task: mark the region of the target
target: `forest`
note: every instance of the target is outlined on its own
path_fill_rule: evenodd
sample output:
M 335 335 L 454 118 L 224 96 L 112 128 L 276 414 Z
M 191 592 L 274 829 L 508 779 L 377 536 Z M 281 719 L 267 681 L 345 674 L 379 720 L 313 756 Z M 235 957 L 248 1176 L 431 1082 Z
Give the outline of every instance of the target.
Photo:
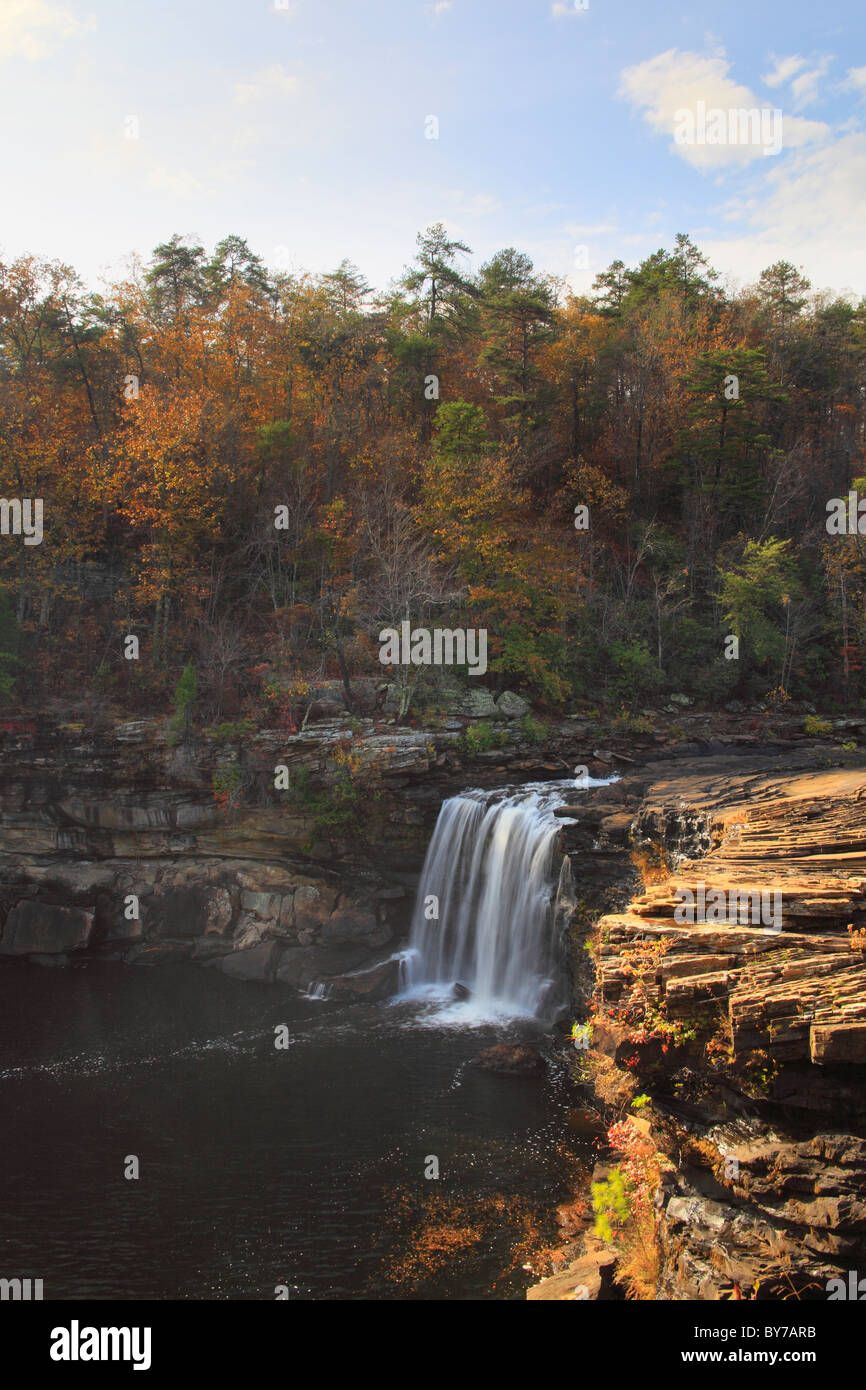
M 272 272 L 240 236 L 228 235 L 212 252 L 176 234 L 100 294 L 85 286 L 70 267 L 25 256 L 0 266 L 0 492 L 7 503 L 42 500 L 44 537 L 35 545 L 5 523 L 0 538 L 0 687 L 5 709 L 88 720 L 107 710 L 160 713 L 193 696 L 202 720 L 264 719 L 276 700 L 325 679 L 341 680 L 351 709 L 353 679 L 396 679 L 379 662 L 379 631 L 402 623 L 487 631 L 488 668 L 482 684 L 520 692 L 541 710 L 568 710 L 581 701 L 633 709 L 678 692 L 707 707 L 739 700 L 859 706 L 866 696 L 866 555 L 860 534 L 831 534 L 827 509 L 866 483 L 866 303 L 814 291 L 800 269 L 784 259 L 766 269 L 755 284 L 732 294 L 687 234 L 630 269 L 618 259 L 580 296 L 511 247 L 469 272 L 470 248 L 437 223 L 418 235 L 414 260 L 380 293 L 348 259 L 329 275 Z M 416 717 L 437 706 L 437 670 L 416 672 L 404 708 Z

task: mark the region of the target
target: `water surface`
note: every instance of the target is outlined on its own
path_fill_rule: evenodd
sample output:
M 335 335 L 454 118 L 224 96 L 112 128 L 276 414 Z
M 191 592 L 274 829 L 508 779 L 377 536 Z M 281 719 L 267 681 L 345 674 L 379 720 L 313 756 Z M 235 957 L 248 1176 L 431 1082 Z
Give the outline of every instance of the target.
M 46 1298 L 274 1299 L 277 1285 L 287 1285 L 290 1298 L 519 1298 L 532 1278 L 520 1266 L 553 1235 L 553 1212 L 573 1163 L 564 1146 L 572 1087 L 555 1062 L 543 1081 L 494 1075 L 467 1064 L 495 1041 L 545 1041 L 532 1023 L 444 1027 L 422 1002 L 358 1005 L 303 999 L 286 987 L 243 983 L 194 964 L 144 967 L 91 963 L 63 971 L 13 964 L 0 971 L 0 1276 L 43 1277 Z M 273 1046 L 276 1025 L 289 1027 L 289 1049 Z M 140 1160 L 138 1181 L 122 1176 L 129 1154 Z M 439 1181 L 423 1176 L 431 1156 L 439 1160 Z M 589 1139 L 568 1142 L 588 1159 Z

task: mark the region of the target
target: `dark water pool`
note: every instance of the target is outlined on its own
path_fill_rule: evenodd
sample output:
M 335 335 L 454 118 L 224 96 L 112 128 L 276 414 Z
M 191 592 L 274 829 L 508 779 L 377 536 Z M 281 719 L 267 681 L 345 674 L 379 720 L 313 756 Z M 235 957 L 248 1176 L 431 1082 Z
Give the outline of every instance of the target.
M 302 999 L 286 988 L 240 983 L 193 964 L 147 968 L 94 964 L 62 972 L 25 966 L 0 969 L 0 1276 L 43 1278 L 45 1298 L 274 1299 L 277 1285 L 287 1286 L 290 1298 L 520 1298 L 531 1278 L 521 1267 L 552 1232 L 552 1213 L 576 1157 L 589 1159 L 589 1139 L 567 1138 L 573 1090 L 561 1067 L 552 1064 L 545 1081 L 491 1075 L 466 1064 L 485 1047 L 503 1040 L 534 1040 L 531 1025 L 472 1028 L 430 1026 L 422 1004 L 350 1005 Z M 287 1026 L 291 1045 L 283 1051 L 274 1046 L 276 1025 Z M 139 1180 L 123 1177 L 129 1155 L 139 1158 Z M 436 1157 L 439 1180 L 424 1176 Z

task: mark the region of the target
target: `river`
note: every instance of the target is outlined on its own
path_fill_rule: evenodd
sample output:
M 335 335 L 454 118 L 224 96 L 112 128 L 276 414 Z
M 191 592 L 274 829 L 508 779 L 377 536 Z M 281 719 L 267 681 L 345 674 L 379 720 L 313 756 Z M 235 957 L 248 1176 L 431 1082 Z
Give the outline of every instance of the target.
M 0 970 L 0 1119 L 2 1127 L 2 1276 L 43 1278 L 45 1299 L 275 1299 L 278 1289 L 291 1299 L 518 1298 L 532 1279 L 521 1267 L 552 1232 L 553 1211 L 575 1157 L 589 1161 L 590 1138 L 568 1134 L 574 1088 L 554 1057 L 543 1080 L 491 1074 L 470 1064 L 483 1048 L 504 1040 L 545 1042 L 530 1020 L 468 1027 L 444 1025 L 433 1004 L 407 1000 L 377 1005 L 311 1000 L 285 987 L 240 983 L 199 965 L 128 966 L 90 961 L 62 971 L 12 964 Z M 130 1156 L 138 1158 L 139 1178 L 124 1177 Z M 277 1027 L 288 1029 L 288 1047 L 276 1049 Z M 432 1157 L 438 1160 L 439 1179 L 424 1177 Z

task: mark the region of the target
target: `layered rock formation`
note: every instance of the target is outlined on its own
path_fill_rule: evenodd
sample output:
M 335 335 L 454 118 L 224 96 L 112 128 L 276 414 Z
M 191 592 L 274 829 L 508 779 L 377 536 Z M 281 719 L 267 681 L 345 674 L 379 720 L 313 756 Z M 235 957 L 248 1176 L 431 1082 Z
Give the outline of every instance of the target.
M 595 991 L 591 1002 L 593 1075 L 611 1116 L 624 1113 L 638 1091 L 652 1098 L 642 1112 L 664 1171 L 656 1197 L 660 1270 L 655 1297 L 667 1299 L 826 1298 L 827 1281 L 866 1266 L 866 954 L 866 835 L 866 769 L 825 767 L 834 758 L 823 751 L 785 760 L 764 757 L 736 767 L 723 759 L 683 772 L 672 766 L 653 779 L 630 832 L 636 856 L 650 882 L 622 912 L 605 915 L 596 925 Z M 814 766 L 794 772 L 793 762 Z
M 100 731 L 45 721 L 9 721 L 0 727 L 3 773 L 0 783 L 0 963 L 22 959 L 58 966 L 91 955 L 144 963 L 191 958 L 241 979 L 284 982 L 305 989 L 325 980 L 334 992 L 381 998 L 397 988 L 397 966 L 390 958 L 405 938 L 416 880 L 441 801 L 461 788 L 566 775 L 576 752 L 585 753 L 580 724 L 565 721 L 538 750 L 517 723 L 524 705 L 506 692 L 490 708 L 497 721 L 496 748 L 467 747 L 468 716 L 445 720 L 434 732 L 395 727 L 379 716 L 315 723 L 289 735 L 266 731 L 210 735 L 175 743 L 162 720 L 126 721 Z M 318 703 L 339 706 L 328 688 Z

